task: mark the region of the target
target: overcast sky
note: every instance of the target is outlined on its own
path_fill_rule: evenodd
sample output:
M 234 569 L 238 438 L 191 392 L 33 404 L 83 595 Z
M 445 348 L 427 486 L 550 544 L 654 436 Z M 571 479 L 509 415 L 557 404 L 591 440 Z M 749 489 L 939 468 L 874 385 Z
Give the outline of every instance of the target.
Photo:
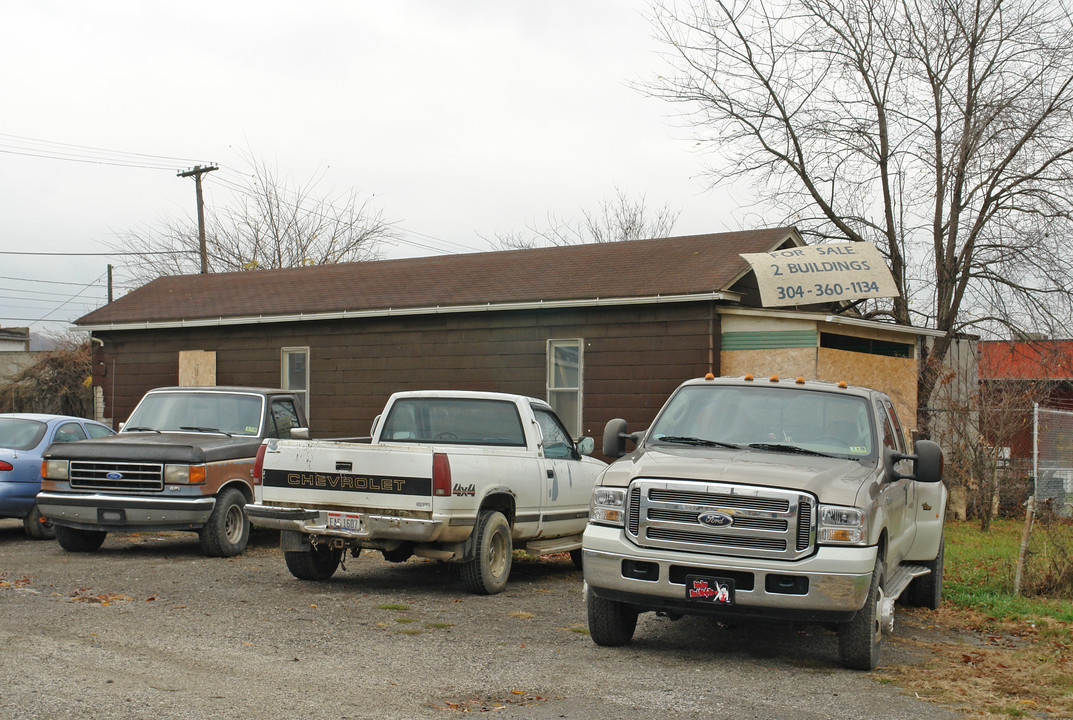
M 570 218 L 610 197 L 616 187 L 656 208 L 665 204 L 681 211 L 675 235 L 735 230 L 747 222 L 723 191 L 709 191 L 690 131 L 676 115 L 682 108 L 647 97 L 630 86 L 667 70 L 647 16 L 649 0 L 529 1 L 412 0 L 293 3 L 237 0 L 181 3 L 7 1 L 0 33 L 0 62 L 5 69 L 0 93 L 0 206 L 3 220 L 0 265 L 0 326 L 24 326 L 41 317 L 70 321 L 104 301 L 103 276 L 109 262 L 121 269 L 124 258 L 9 254 L 16 252 L 107 252 L 117 236 L 194 213 L 194 182 L 175 175 L 195 163 L 217 162 L 222 170 L 205 176 L 207 202 L 227 200 L 246 151 L 298 182 L 322 174 L 322 192 L 373 194 L 386 219 L 397 222 L 404 241 L 381 251 L 391 258 L 491 248 L 481 237 L 543 223 L 547 214 Z M 114 149 L 117 162 L 160 165 L 157 169 L 59 160 L 56 156 L 88 153 L 80 148 Z M 78 299 L 58 309 L 60 302 L 81 291 Z

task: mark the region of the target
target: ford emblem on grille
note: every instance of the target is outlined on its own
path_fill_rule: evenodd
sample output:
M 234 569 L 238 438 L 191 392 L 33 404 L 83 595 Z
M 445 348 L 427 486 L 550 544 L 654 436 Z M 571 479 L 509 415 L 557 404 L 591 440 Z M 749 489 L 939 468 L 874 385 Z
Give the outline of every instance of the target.
M 726 513 L 714 511 L 701 513 L 698 517 L 698 522 L 709 527 L 725 527 L 731 525 L 733 521 L 733 517 Z
M 115 471 L 106 473 L 106 478 L 110 480 L 119 480 L 123 478 L 123 474 Z

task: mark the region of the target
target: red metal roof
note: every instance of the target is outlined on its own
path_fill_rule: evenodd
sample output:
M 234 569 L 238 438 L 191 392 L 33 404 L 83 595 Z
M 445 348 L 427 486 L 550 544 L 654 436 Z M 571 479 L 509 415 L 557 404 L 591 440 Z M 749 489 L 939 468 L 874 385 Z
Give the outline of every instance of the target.
M 979 353 L 978 374 L 981 379 L 1067 380 L 1073 378 L 1073 340 L 1043 340 L 1039 341 L 979 341 Z
M 74 321 L 79 325 L 101 325 L 372 310 L 464 306 L 507 303 L 685 295 L 725 290 L 749 268 L 738 253 L 770 252 L 785 244 L 802 244 L 794 228 L 781 228 L 611 243 L 375 261 L 272 270 L 161 277 Z

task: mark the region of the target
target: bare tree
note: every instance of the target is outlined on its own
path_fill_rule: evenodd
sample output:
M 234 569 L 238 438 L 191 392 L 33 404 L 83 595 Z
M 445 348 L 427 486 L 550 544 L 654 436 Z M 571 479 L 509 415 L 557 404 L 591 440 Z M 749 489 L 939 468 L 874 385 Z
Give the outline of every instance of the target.
M 39 354 L 34 364 L 21 372 L 6 385 L 0 387 L 0 412 L 35 412 L 92 417 L 93 410 L 91 384 L 91 343 L 87 338 L 76 333 L 71 333 L 64 337 L 55 337 L 57 348 Z
M 669 236 L 680 213 L 666 205 L 652 210 L 648 208 L 645 196 L 631 200 L 625 192 L 616 187 L 614 197 L 604 199 L 597 210 L 582 210 L 581 219 L 562 220 L 553 215 L 548 215 L 546 227 L 527 226 L 526 230 L 497 233 L 492 241 L 493 246 L 504 250 L 533 248 L 543 246 L 557 246 L 624 241 L 628 240 L 665 237 Z
M 1068 244 L 1073 193 L 1073 30 L 1061 4 L 1046 0 L 718 0 L 659 5 L 653 17 L 675 69 L 648 87 L 653 94 L 688 106 L 688 118 L 715 155 L 710 169 L 714 183 L 752 180 L 767 203 L 814 241 L 870 241 L 884 251 L 901 296 L 866 308 L 870 317 L 886 316 L 901 324 L 932 327 L 945 332 L 921 367 L 919 427 L 927 430 L 927 407 L 951 339 L 959 331 L 1035 330 L 1047 333 L 1063 326 L 1070 314 L 1073 270 Z
M 300 184 L 281 178 L 266 164 L 245 156 L 250 168 L 243 184 L 224 181 L 231 190 L 231 202 L 223 204 L 206 203 L 206 239 L 209 272 L 215 272 L 290 267 L 366 260 L 376 258 L 378 242 L 394 237 L 394 228 L 373 205 L 370 197 L 361 197 L 355 190 L 333 198 L 317 193 L 320 177 Z M 111 246 L 118 251 L 144 255 L 131 255 L 127 268 L 138 285 L 159 276 L 194 273 L 201 269 L 197 221 L 188 217 L 181 219 L 166 219 L 158 229 L 132 231 Z M 204 182 L 210 187 L 213 179 L 210 175 Z

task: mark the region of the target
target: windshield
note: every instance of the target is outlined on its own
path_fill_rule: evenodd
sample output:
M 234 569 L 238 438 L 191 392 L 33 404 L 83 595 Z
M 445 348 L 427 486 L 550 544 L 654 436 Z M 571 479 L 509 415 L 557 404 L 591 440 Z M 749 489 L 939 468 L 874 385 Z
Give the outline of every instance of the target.
M 16 450 L 28 450 L 37 446 L 45 434 L 47 427 L 45 423 L 27 419 L 13 418 L 0 418 L 0 447 Z
M 653 425 L 649 437 L 655 442 L 671 444 L 752 447 L 759 449 L 861 458 L 871 457 L 874 451 L 871 418 L 866 400 L 861 397 L 828 392 L 758 386 L 693 385 L 684 387 L 674 395 Z
M 141 401 L 124 426 L 123 433 L 153 431 L 218 432 L 232 435 L 259 436 L 262 413 L 262 396 L 248 394 L 213 392 L 161 392 L 149 394 Z

